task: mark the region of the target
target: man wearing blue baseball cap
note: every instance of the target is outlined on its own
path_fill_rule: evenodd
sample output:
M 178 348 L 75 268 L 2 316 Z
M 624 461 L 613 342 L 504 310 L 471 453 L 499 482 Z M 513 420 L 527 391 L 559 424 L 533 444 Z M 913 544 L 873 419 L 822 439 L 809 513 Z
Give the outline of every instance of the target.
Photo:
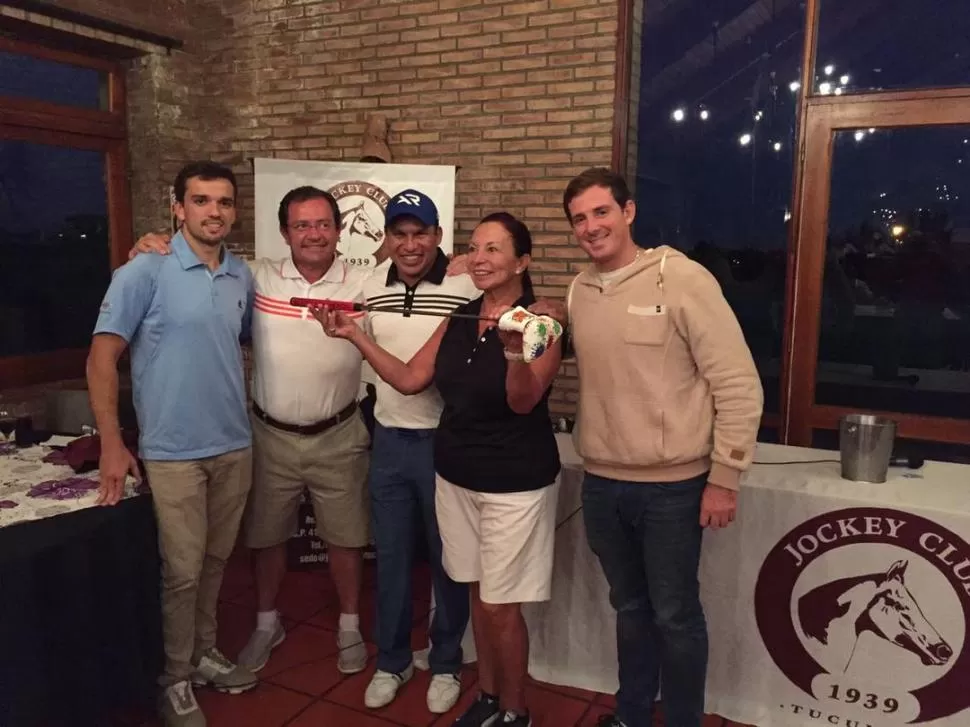
M 441 565 L 441 543 L 435 511 L 435 472 L 433 462 L 433 437 L 443 406 L 434 386 L 416 395 L 403 395 L 376 377 L 375 425 L 369 482 L 377 561 L 377 669 L 365 693 L 365 706 L 376 709 L 389 704 L 414 673 L 411 645 L 412 614 L 412 568 L 417 535 L 422 532 L 427 542 L 436 607 L 431 621 L 429 663 L 432 675 L 426 704 L 432 713 L 443 713 L 452 708 L 460 695 L 461 643 L 469 617 L 468 586 L 451 581 Z M 416 310 L 448 312 L 480 294 L 467 274 L 447 275 L 449 260 L 439 247 L 442 237 L 437 207 L 431 199 L 413 188 L 394 194 L 385 211 L 385 246 L 389 257 L 363 285 L 368 304 L 405 311 L 401 313 L 368 312 L 366 325 L 377 344 L 405 362 L 419 350 L 440 324 L 440 318 L 407 313 Z

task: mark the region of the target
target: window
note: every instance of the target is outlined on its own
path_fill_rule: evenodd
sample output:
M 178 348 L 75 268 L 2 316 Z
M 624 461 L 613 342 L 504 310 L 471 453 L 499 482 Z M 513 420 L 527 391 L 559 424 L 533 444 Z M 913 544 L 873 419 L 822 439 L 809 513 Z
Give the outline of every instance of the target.
M 112 269 L 122 263 L 131 244 L 130 202 L 127 189 L 125 111 L 122 70 L 115 62 L 0 38 L 0 381 L 4 387 L 82 376 L 85 358 L 101 298 L 109 282 Z

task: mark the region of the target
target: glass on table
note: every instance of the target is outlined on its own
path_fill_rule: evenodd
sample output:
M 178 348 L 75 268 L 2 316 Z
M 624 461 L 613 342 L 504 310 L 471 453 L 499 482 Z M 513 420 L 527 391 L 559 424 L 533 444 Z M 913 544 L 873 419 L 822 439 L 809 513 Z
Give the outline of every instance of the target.
M 16 418 L 4 403 L 0 400 L 0 443 L 8 442 L 12 440 L 16 425 Z

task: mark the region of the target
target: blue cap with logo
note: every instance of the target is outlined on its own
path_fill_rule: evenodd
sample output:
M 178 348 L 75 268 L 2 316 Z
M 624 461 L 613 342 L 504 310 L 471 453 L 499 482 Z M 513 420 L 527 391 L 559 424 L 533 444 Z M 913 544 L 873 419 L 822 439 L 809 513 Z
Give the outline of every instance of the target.
M 439 215 L 437 207 L 431 199 L 419 191 L 411 189 L 406 189 L 394 195 L 391 199 L 385 211 L 385 226 L 390 226 L 397 218 L 407 216 L 413 217 L 426 226 L 439 226 Z

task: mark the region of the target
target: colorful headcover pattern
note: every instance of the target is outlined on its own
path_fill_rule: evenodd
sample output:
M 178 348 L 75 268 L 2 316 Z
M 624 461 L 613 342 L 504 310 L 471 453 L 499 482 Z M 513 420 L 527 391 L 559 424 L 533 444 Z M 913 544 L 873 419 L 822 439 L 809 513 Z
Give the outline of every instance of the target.
M 562 336 L 563 330 L 561 324 L 551 317 L 536 315 L 521 307 L 517 307 L 505 312 L 499 319 L 498 326 L 500 330 L 518 332 L 522 334 L 523 340 L 523 359 L 526 363 L 530 363 L 541 356 Z

